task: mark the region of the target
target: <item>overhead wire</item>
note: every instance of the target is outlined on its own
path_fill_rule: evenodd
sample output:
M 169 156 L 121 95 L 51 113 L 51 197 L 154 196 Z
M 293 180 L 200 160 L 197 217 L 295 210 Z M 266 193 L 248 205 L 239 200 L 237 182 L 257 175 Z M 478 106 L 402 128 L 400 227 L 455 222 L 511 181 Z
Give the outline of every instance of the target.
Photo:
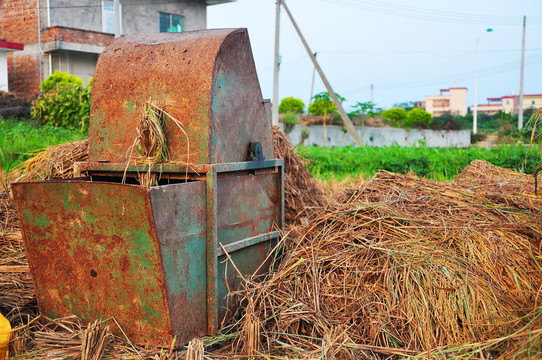
M 381 84 L 375 83 L 380 90 L 407 89 L 427 86 L 439 84 L 444 82 L 469 80 L 474 77 L 472 71 L 457 74 L 414 82 L 394 83 L 383 83 Z M 520 66 L 518 61 L 509 62 L 486 68 L 479 71 L 478 78 L 488 77 L 519 69 Z M 527 58 L 525 59 L 525 67 L 537 64 L 542 63 L 542 53 L 540 53 Z M 357 93 L 363 90 L 364 88 L 353 89 L 346 91 L 345 94 Z
M 523 16 L 501 15 L 492 15 L 464 13 L 416 7 L 393 3 L 380 1 L 364 0 L 322 0 L 322 1 L 347 7 L 374 12 L 422 20 L 457 23 L 468 24 L 484 24 L 501 25 L 505 26 L 510 25 L 521 25 Z M 529 16 L 529 25 L 542 24 L 542 15 Z

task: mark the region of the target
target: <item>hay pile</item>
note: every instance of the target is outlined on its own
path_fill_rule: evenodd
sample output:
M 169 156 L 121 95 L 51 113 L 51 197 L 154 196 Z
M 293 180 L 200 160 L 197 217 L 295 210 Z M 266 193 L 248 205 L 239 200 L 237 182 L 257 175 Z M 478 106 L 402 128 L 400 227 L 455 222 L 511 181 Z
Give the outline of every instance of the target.
M 88 140 L 76 141 L 72 143 L 61 144 L 49 147 L 38 153 L 33 157 L 20 164 L 17 169 L 21 171 L 22 175 L 16 181 L 32 181 L 47 180 L 57 178 L 69 178 L 73 177 L 73 166 L 75 162 L 84 161 L 88 160 L 88 153 L 89 141 Z
M 307 169 L 304 160 L 299 157 L 294 148 L 287 139 L 286 135 L 280 131 L 278 127 L 273 127 L 273 141 L 275 157 L 284 160 L 285 206 L 285 221 L 288 226 L 296 224 L 306 223 L 326 202 L 324 194 Z
M 398 355 L 406 356 L 455 355 L 472 352 L 486 358 L 489 352 L 503 355 L 512 349 L 512 338 L 539 342 L 541 331 L 539 304 L 542 287 L 541 214 L 542 199 L 533 196 L 532 178 L 481 162 L 473 162 L 454 184 L 432 182 L 412 176 L 381 172 L 368 182 L 346 192 L 305 227 L 294 229 L 285 240 L 284 260 L 264 283 L 249 283 L 247 298 L 255 305 L 251 316 L 269 320 L 264 324 L 267 347 L 274 352 L 295 353 L 303 349 L 315 356 L 322 353 L 329 357 L 353 358 Z

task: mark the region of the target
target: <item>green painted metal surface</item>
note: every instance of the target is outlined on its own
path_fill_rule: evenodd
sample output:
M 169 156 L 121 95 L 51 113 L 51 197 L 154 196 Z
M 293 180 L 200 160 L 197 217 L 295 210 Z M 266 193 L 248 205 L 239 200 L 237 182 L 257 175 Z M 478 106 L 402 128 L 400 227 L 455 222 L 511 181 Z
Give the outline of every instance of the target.
M 180 333 L 179 340 L 187 341 L 206 332 L 206 310 L 204 298 L 206 292 L 205 233 L 204 181 L 150 188 L 118 184 L 78 181 L 52 181 L 33 183 L 20 183 L 13 186 L 40 309 L 44 313 L 53 317 L 75 314 L 88 321 L 100 318 L 115 317 L 123 329 L 133 341 L 142 344 L 164 345 L 171 342 L 176 333 Z M 157 232 L 156 223 L 161 226 Z M 196 313 L 182 313 L 188 310 Z

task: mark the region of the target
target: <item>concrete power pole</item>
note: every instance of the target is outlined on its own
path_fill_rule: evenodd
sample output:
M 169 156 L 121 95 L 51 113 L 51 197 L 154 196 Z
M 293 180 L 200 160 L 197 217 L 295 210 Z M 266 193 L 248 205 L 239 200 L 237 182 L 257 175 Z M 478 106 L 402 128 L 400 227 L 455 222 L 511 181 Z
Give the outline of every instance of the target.
M 279 121 L 278 102 L 278 91 L 279 69 L 279 37 L 280 33 L 279 29 L 280 25 L 280 10 L 281 0 L 276 0 L 276 12 L 275 35 L 274 63 L 273 91 L 272 112 L 272 125 L 274 126 L 278 125 Z
M 475 72 L 474 93 L 474 101 L 473 122 L 473 133 L 476 134 L 477 132 L 477 103 L 478 71 L 478 60 L 479 42 L 479 38 L 477 38 L 476 43 L 475 65 Z
M 308 104 L 309 108 L 312 103 L 312 100 L 314 88 L 315 76 L 316 71 L 316 67 L 314 67 L 313 70 L 311 86 L 309 102 L 309 106 Z M 317 53 L 315 51 L 314 56 L 316 59 Z
M 520 131 L 523 127 L 523 114 L 524 82 L 524 68 L 525 46 L 526 23 L 526 15 L 523 18 L 523 24 L 522 47 L 521 59 L 520 82 L 520 89 L 518 109 L 518 128 Z
M 115 38 L 121 37 L 120 36 L 120 32 L 119 5 L 119 0 L 114 0 L 114 18 L 115 34 Z
M 354 127 L 352 123 L 348 117 L 336 95 L 313 54 L 310 49 L 308 45 L 284 0 L 280 0 L 297 33 L 301 40 L 308 54 L 320 76 L 341 117 L 341 118 L 352 136 L 356 142 L 358 146 L 364 145 L 356 132 Z
M 39 68 L 40 86 L 43 81 L 43 73 L 42 69 L 43 65 L 42 53 L 41 40 L 41 14 L 40 0 L 37 0 L 37 13 L 38 33 L 38 37 L 39 57 Z M 40 87 L 40 95 L 41 93 L 41 85 Z

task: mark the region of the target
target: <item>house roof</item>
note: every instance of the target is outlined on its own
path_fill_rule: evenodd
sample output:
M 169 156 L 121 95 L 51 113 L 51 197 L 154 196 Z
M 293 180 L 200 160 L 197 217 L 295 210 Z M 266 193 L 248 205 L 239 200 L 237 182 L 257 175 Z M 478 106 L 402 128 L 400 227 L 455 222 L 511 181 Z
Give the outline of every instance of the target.
M 12 42 L 4 40 L 0 40 L 0 50 L 5 51 L 13 51 L 24 50 L 24 45 L 25 44 L 21 43 Z
M 542 97 L 542 94 L 524 94 L 523 96 L 524 98 L 529 97 Z M 509 98 L 519 98 L 519 95 L 506 95 L 508 96 L 503 96 L 502 99 Z

